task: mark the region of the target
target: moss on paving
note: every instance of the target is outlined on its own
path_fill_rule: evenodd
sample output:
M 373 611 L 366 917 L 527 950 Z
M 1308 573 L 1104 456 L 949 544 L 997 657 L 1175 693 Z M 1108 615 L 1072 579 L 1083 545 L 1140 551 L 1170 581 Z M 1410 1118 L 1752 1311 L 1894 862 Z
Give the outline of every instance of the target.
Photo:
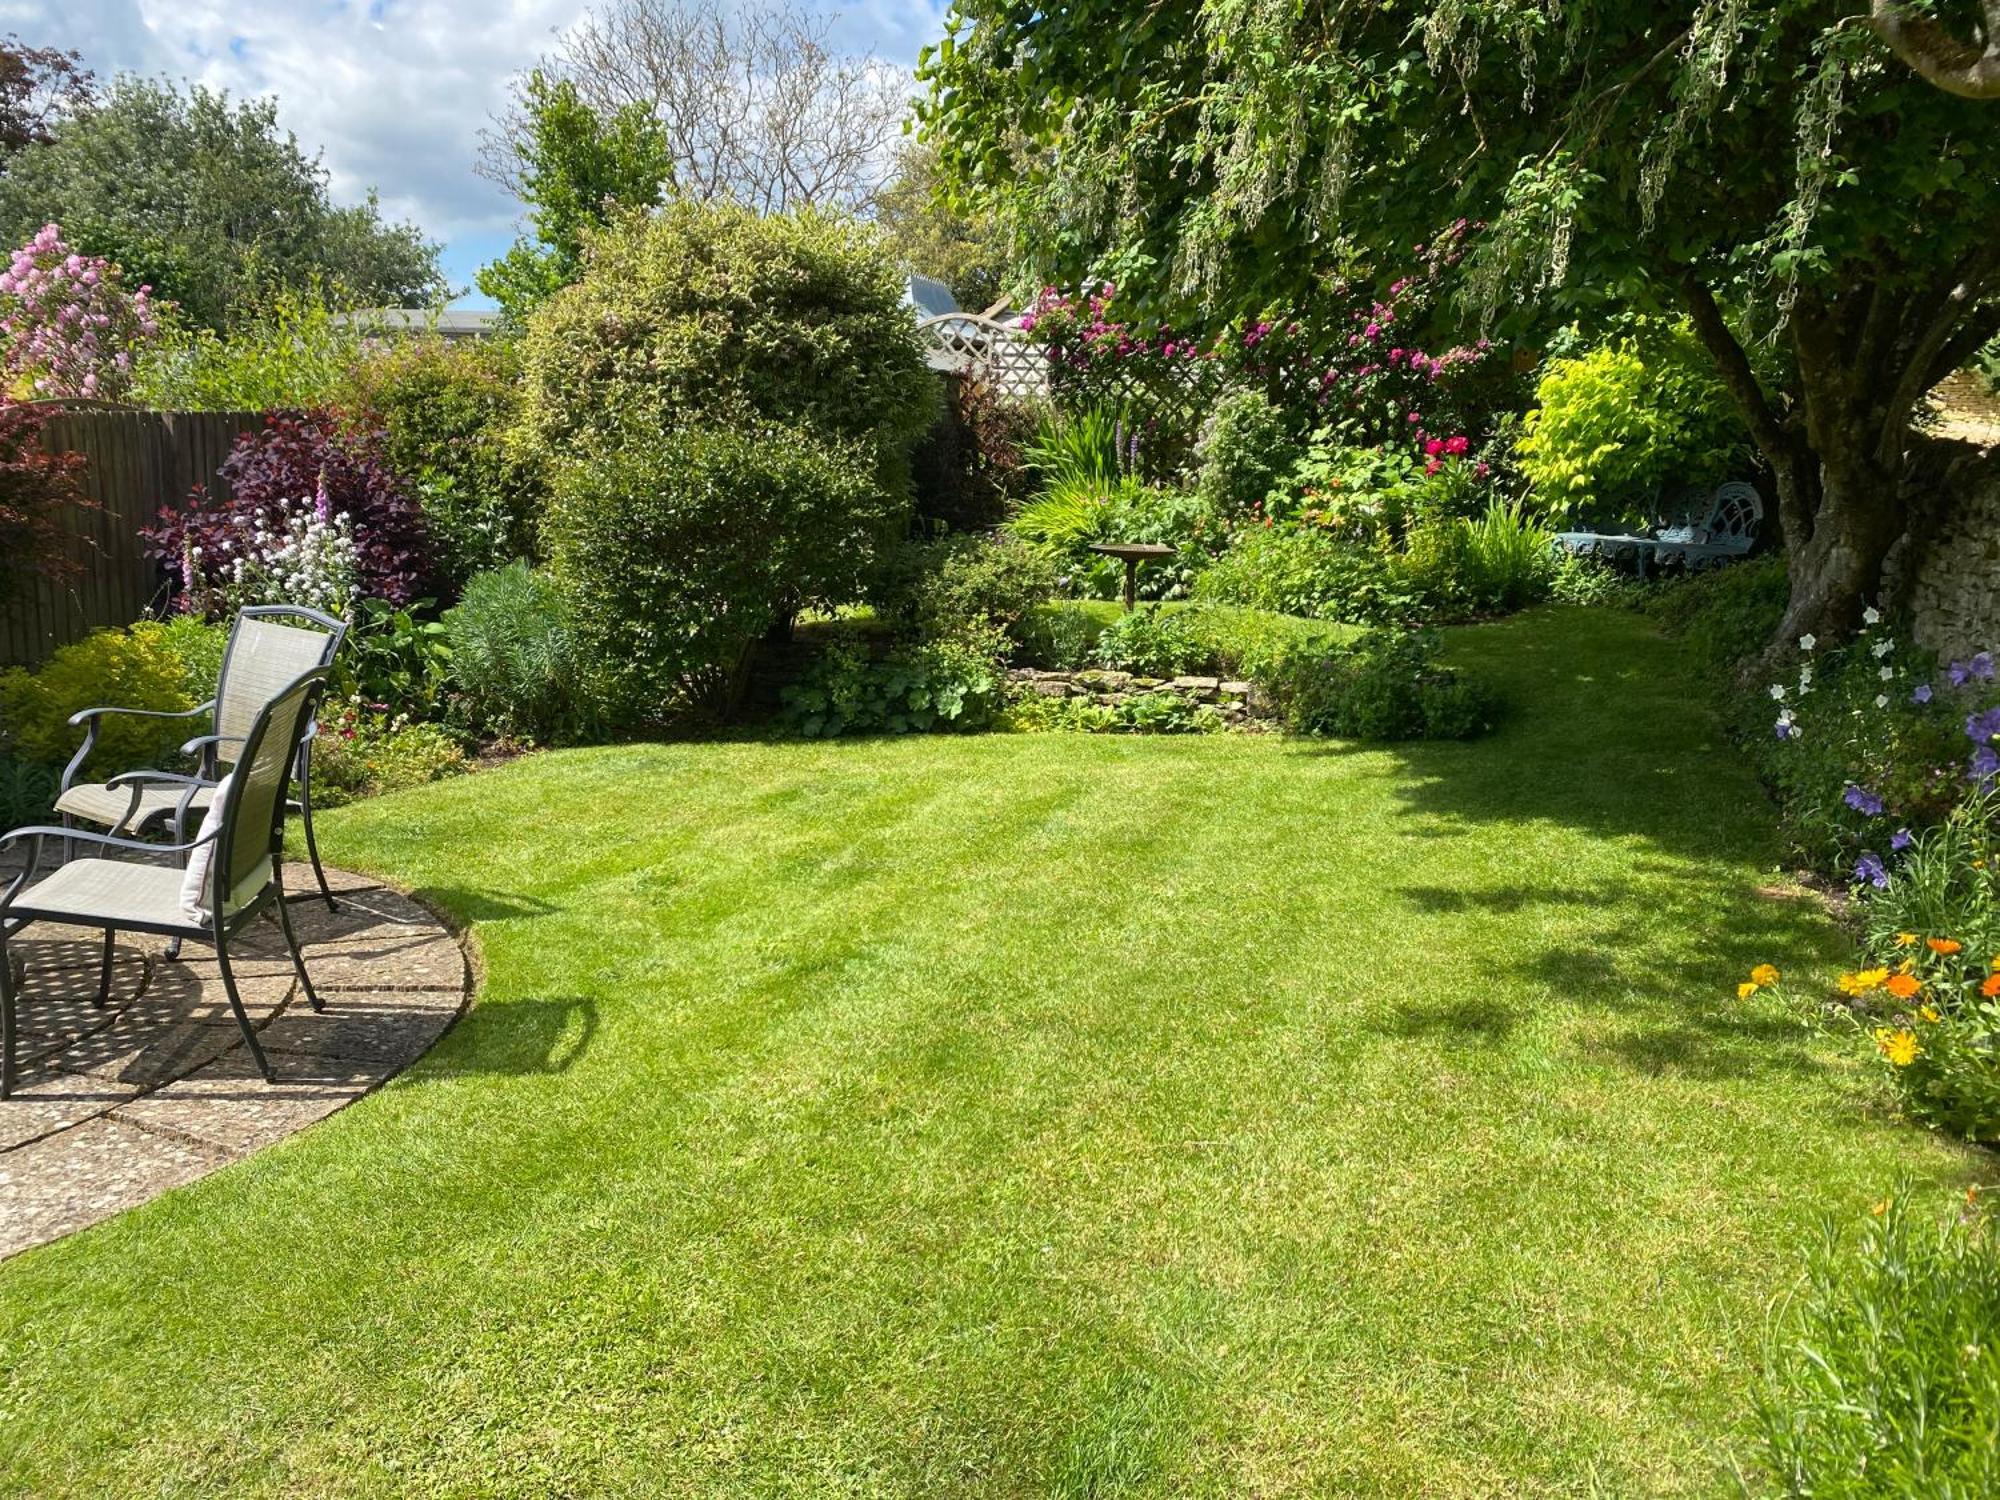
M 1385 749 L 1252 738 L 1003 737 L 628 746 L 553 754 L 324 818 L 330 860 L 399 879 L 473 926 L 487 966 L 482 1001 L 426 1060 L 373 1098 L 237 1167 L 0 1268 L 0 1491 L 41 1494 L 1671 1495 L 1724 1489 L 1765 1314 L 1813 1217 L 1875 1197 L 1900 1169 L 1941 1185 L 1970 1180 L 1972 1157 L 1892 1120 L 1852 1050 L 1804 1031 L 1776 997 L 1736 1002 L 1734 981 L 1767 958 L 1810 986 L 1835 972 L 1842 940 L 1808 905 L 1764 896 L 1775 846 L 1766 807 L 1663 642 L 1632 616 L 1554 610 L 1454 635 L 1454 650 L 1502 684 L 1511 712 L 1484 742 Z

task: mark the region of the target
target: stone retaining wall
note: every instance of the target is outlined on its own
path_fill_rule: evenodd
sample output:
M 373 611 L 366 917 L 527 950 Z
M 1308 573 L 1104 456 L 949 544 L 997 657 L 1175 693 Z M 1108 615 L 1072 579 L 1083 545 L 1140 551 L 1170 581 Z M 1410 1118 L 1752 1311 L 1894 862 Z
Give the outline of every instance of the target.
M 1170 678 L 1153 678 L 1117 671 L 1094 669 L 1065 672 L 1021 668 L 1009 671 L 1010 680 L 1041 696 L 1061 699 L 1076 698 L 1114 707 L 1151 693 L 1170 692 L 1194 702 L 1214 705 L 1225 720 L 1253 728 L 1275 717 L 1275 707 L 1256 683 L 1189 674 Z
M 1963 657 L 1981 650 L 2000 648 L 2000 449 L 1966 442 L 1931 440 L 1913 454 L 1907 495 L 1911 510 L 1911 535 L 1893 550 L 1885 566 L 1883 598 L 1909 609 L 1917 642 L 1947 657 Z

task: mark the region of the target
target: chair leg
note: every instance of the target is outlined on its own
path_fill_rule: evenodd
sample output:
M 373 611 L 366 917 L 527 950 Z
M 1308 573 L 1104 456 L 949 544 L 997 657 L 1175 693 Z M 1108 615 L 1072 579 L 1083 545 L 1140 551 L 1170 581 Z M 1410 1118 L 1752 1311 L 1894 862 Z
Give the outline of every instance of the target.
M 104 1008 L 108 1003 L 110 997 L 114 955 L 115 930 L 107 928 L 104 933 L 100 973 L 100 983 L 95 1002 L 98 1008 Z
M 12 958 L 4 936 L 0 936 L 0 1099 L 5 1099 L 11 1094 L 14 1077 L 16 1049 L 15 999 L 16 989 Z
M 322 896 L 330 912 L 337 912 L 339 908 L 329 886 L 317 846 L 311 798 L 311 759 L 309 746 L 302 747 L 298 770 L 301 816 L 309 859 Z
M 290 920 L 287 902 L 280 886 L 279 897 L 275 904 L 280 925 L 293 962 L 298 979 L 307 999 L 315 1011 L 323 1011 L 325 1007 L 312 985 L 306 967 L 301 948 Z
M 163 958 L 167 961 L 177 961 L 181 953 L 183 940 L 179 937 L 172 937 L 169 941 L 163 953 Z
M 227 951 L 227 937 L 219 920 L 214 930 L 214 936 L 218 957 L 218 964 L 227 997 L 243 1034 L 248 1048 L 265 1080 L 270 1083 L 276 1082 L 272 1069 L 257 1039 L 241 1000 Z

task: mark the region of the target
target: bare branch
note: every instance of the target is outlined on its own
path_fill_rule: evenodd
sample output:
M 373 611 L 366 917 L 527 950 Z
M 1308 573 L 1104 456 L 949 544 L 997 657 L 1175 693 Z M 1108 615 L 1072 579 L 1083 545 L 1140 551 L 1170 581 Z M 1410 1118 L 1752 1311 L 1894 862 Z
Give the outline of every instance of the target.
M 1982 44 L 1959 38 L 1927 15 L 1913 10 L 1904 0 L 1871 0 L 1869 24 L 1899 60 L 1938 88 L 1958 96 L 1979 100 L 2000 100 L 2000 0 L 1984 0 L 1984 35 Z
M 810 207 L 843 210 L 867 209 L 894 170 L 893 152 L 908 106 L 908 79 L 873 56 L 842 56 L 829 45 L 833 17 L 815 14 L 788 0 L 729 7 L 720 0 L 616 0 L 606 8 L 588 13 L 540 67 L 551 77 L 570 80 L 590 107 L 606 115 L 637 102 L 660 120 L 676 167 L 675 191 L 700 202 L 728 197 L 767 213 Z M 511 188 L 521 121 L 517 110 L 498 118 L 482 136 L 481 174 Z

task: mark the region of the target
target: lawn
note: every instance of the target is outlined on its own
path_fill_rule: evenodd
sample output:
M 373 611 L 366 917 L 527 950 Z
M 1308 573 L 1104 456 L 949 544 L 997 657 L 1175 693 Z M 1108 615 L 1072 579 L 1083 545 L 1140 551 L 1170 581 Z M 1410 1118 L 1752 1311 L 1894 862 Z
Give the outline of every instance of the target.
M 1820 1211 L 1854 1212 L 1904 1171 L 1943 1185 L 1972 1180 L 1975 1158 L 1892 1120 L 1853 1049 L 1805 1031 L 1778 998 L 1735 999 L 1735 981 L 1762 959 L 1823 985 L 1844 944 L 1810 905 L 1770 891 L 1775 844 L 1765 806 L 1663 642 L 1629 615 L 1550 610 L 1458 634 L 1454 650 L 1501 685 L 1511 711 L 1496 735 L 1472 744 L 1372 749 L 1258 738 L 991 737 L 641 745 L 545 755 L 324 818 L 330 859 L 399 879 L 473 927 L 486 967 L 480 1003 L 422 1064 L 358 1106 L 223 1173 L 0 1268 L 0 1491 L 39 1494 L 1673 1495 L 1726 1492 L 1765 1312 Z

